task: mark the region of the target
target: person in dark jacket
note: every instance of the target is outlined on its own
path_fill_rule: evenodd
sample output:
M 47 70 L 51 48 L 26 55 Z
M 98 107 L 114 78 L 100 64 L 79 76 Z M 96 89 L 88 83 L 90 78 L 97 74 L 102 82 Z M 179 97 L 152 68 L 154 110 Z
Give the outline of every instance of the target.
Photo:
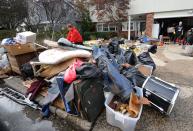
M 81 35 L 77 29 L 71 24 L 68 24 L 67 27 L 69 31 L 67 37 L 67 39 L 71 42 L 75 44 L 83 45 L 83 40 Z
M 181 41 L 183 38 L 184 31 L 183 26 L 181 21 L 180 21 L 178 26 L 176 27 L 175 32 L 174 45 L 177 41 L 177 39 L 180 45 L 181 43 Z

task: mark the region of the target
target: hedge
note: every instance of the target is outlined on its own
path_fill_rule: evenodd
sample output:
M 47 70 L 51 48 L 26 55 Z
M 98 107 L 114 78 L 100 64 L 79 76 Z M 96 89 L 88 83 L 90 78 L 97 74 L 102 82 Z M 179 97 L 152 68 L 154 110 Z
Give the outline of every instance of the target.
M 113 37 L 117 37 L 118 36 L 117 32 L 84 32 L 83 35 L 83 39 L 86 40 L 92 40 L 100 38 L 106 39 L 107 40 Z
M 12 30 L 0 30 L 0 41 L 5 38 L 9 38 L 17 36 L 16 35 L 16 31 Z

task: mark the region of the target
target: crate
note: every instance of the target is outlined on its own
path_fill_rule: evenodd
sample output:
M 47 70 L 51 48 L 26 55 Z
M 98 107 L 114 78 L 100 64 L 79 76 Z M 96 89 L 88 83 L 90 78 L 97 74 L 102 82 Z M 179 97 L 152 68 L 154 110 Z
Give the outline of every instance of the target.
M 33 53 L 28 53 L 21 55 L 13 56 L 9 54 L 8 55 L 8 60 L 9 60 L 12 71 L 17 73 L 20 74 L 21 74 L 20 68 L 21 66 L 22 65 L 28 62 L 35 57 L 36 57 L 36 53 L 32 52 Z
M 10 55 L 14 56 L 23 54 L 27 53 L 34 52 L 36 51 L 35 46 L 33 43 L 22 44 L 16 43 L 18 44 L 10 45 L 6 45 L 4 46 L 8 53 Z
M 109 103 L 110 103 L 114 96 L 111 92 L 108 96 L 108 97 L 105 102 L 106 109 L 106 113 L 107 121 L 110 125 L 117 127 L 119 127 L 121 130 L 126 131 L 134 131 L 136 126 L 137 121 L 140 119 L 143 107 L 143 105 L 141 105 L 141 108 L 137 118 L 132 118 L 128 116 L 124 115 L 119 112 L 114 111 L 113 109 L 109 107 Z M 138 94 L 139 92 L 140 97 L 143 97 L 143 93 L 141 88 L 137 87 L 136 88 Z

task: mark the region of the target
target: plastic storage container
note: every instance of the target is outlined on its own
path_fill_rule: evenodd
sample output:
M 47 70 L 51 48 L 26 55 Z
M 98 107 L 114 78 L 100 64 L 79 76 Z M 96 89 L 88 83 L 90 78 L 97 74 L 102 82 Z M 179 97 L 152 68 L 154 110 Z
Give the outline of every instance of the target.
M 143 105 L 141 106 L 140 113 L 139 111 L 138 117 L 134 118 L 124 115 L 119 112 L 115 111 L 111 108 L 109 107 L 109 103 L 110 103 L 114 96 L 111 92 L 108 96 L 108 97 L 105 102 L 106 109 L 106 113 L 107 121 L 110 125 L 117 127 L 119 127 L 121 130 L 126 131 L 134 131 L 136 126 L 137 121 L 140 119 L 143 107 Z M 137 87 L 135 87 L 137 91 L 137 93 L 141 96 L 139 97 L 143 97 L 143 93 L 141 88 Z

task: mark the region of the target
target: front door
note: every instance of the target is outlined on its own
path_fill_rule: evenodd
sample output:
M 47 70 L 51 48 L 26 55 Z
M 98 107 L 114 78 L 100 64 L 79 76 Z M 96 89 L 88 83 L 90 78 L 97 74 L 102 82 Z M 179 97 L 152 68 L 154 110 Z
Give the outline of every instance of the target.
M 145 28 L 146 24 L 145 21 L 136 21 L 136 27 L 135 36 L 139 38 L 140 37 L 144 34 L 142 33 L 145 32 Z

